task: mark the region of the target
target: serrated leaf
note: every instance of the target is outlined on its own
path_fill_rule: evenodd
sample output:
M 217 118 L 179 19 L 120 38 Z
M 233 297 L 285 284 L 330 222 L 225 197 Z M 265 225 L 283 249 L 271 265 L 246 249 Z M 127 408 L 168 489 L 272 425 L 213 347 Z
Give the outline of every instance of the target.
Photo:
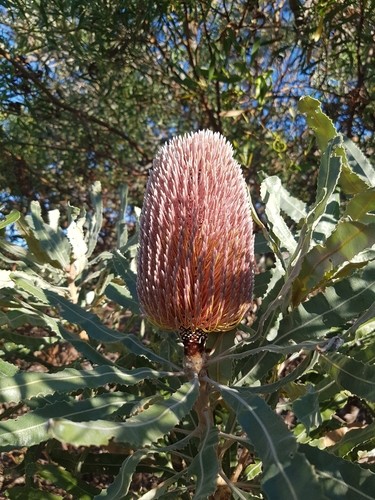
M 158 440 L 182 419 L 191 409 L 198 396 L 199 384 L 196 379 L 181 386 L 168 400 L 153 405 L 137 415 L 128 419 L 124 422 L 114 422 L 102 420 L 87 422 L 74 422 L 63 419 L 52 419 L 49 423 L 49 430 L 50 436 L 67 443 L 86 446 L 92 445 L 99 446 L 106 445 L 112 439 L 116 442 L 122 442 L 137 446 L 148 445 Z
M 146 450 L 138 450 L 126 459 L 124 461 L 117 476 L 115 478 L 113 482 L 107 489 L 105 492 L 105 497 L 108 500 L 120 500 L 125 498 L 129 490 L 131 483 L 133 475 L 139 463 L 147 454 Z M 103 494 L 93 498 L 98 500 L 103 497 Z
M 131 352 L 136 355 L 143 356 L 152 361 L 178 368 L 172 363 L 166 359 L 158 355 L 143 345 L 138 338 L 131 334 L 123 334 L 107 327 L 103 325 L 97 316 L 85 310 L 76 304 L 70 302 L 59 295 L 49 290 L 44 290 L 45 294 L 50 301 L 51 305 L 58 306 L 60 311 L 60 315 L 69 322 L 80 325 L 82 329 L 86 331 L 89 337 L 97 341 L 105 343 L 118 342 L 122 344 Z
M 336 456 L 343 457 L 352 451 L 355 447 L 359 446 L 363 447 L 367 442 L 375 441 L 375 422 L 372 423 L 362 428 L 358 429 L 352 429 L 347 432 L 338 443 L 328 448 L 327 451 L 336 455 Z
M 320 364 L 325 371 L 330 374 L 337 384 L 353 393 L 370 401 L 375 403 L 375 366 L 363 363 L 339 353 L 333 353 L 329 355 L 322 355 L 321 357 Z
M 366 182 L 370 186 L 375 187 L 375 169 L 357 146 L 348 138 L 344 138 L 344 145 L 348 162 L 351 168 L 356 174 L 361 176 Z
M 340 217 L 340 197 L 339 193 L 334 192 L 331 196 L 327 204 L 324 212 L 318 223 L 316 225 L 314 229 L 313 236 L 314 241 L 318 243 L 323 243 L 331 235 L 337 224 Z
M 219 470 L 219 465 L 217 451 L 219 440 L 218 429 L 207 425 L 205 432 L 201 437 L 198 451 L 186 472 L 187 474 L 196 476 L 194 496 L 193 500 L 205 500 L 211 496 L 215 491 L 217 487 L 217 478 Z
M 370 262 L 369 264 L 352 276 L 327 288 L 324 293 L 320 293 L 300 305 L 289 314 L 284 317 L 280 323 L 279 331 L 275 343 L 284 344 L 292 339 L 296 343 L 306 340 L 317 339 L 329 333 L 331 327 L 338 327 L 347 321 L 352 320 L 372 305 L 375 300 L 375 262 Z
M 0 357 L 0 372 L 1 378 L 4 377 L 11 377 L 17 373 L 18 372 L 18 368 L 14 365 L 8 362 L 3 360 Z
M 368 224 L 375 222 L 375 188 L 372 188 L 365 191 L 359 193 L 352 198 L 348 203 L 346 207 L 345 211 L 343 215 L 344 218 L 349 218 L 353 220 L 357 220 L 363 223 Z
M 47 424 L 48 419 L 55 417 L 62 417 L 81 421 L 85 419 L 89 420 L 105 416 L 109 416 L 114 413 L 126 403 L 124 394 L 119 394 L 112 393 L 88 399 L 79 401 L 61 401 L 53 403 L 29 412 L 15 419 L 10 419 L 1 422 L 0 431 L 0 448 L 3 449 L 17 448 L 25 446 L 32 446 L 49 439 Z
M 91 256 L 97 244 L 98 237 L 103 223 L 103 208 L 101 192 L 101 184 L 98 180 L 90 187 L 90 196 L 91 202 L 94 208 L 94 214 L 88 214 L 87 217 L 88 228 L 86 233 L 87 255 L 87 259 Z
M 137 303 L 139 303 L 138 299 L 137 288 L 137 279 L 136 274 L 132 271 L 131 267 L 131 263 L 130 259 L 124 256 L 119 250 L 113 253 L 112 263 L 116 273 L 122 278 L 126 285 L 133 299 Z M 129 239 L 128 245 L 133 243 Z
M 317 245 L 310 250 L 304 258 L 300 273 L 295 281 L 293 285 L 293 303 L 296 305 L 303 301 L 307 295 L 317 288 L 326 284 L 333 277 L 339 266 L 350 261 L 367 248 L 372 247 L 375 243 L 375 224 L 367 225 L 354 221 L 345 220 L 340 222 L 337 226 L 335 230 L 323 245 Z
M 72 251 L 74 260 L 74 266 L 76 271 L 76 275 L 79 275 L 84 269 L 87 262 L 87 256 L 88 248 L 84 238 L 84 234 L 82 226 L 83 220 L 78 223 L 72 220 L 67 229 L 67 236 L 70 243 L 72 247 Z
M 319 449 L 308 445 L 300 445 L 300 450 L 314 466 L 321 485 L 324 492 L 330 500 L 373 500 L 375 488 L 375 474 L 369 470 L 364 469 L 357 464 L 350 462 Z
M 297 442 L 282 421 L 269 407 L 264 400 L 257 396 L 252 395 L 245 389 L 228 388 L 221 385 L 221 393 L 227 404 L 231 406 L 236 413 L 239 422 L 263 462 L 263 472 L 262 484 L 264 491 L 269 498 L 276 498 L 280 500 L 299 500 L 304 497 L 304 500 L 328 499 L 323 493 L 313 469 L 303 455 L 297 451 Z
M 335 127 L 331 119 L 321 111 L 321 103 L 316 99 L 309 96 L 303 96 L 298 103 L 298 108 L 300 112 L 305 114 L 308 125 L 315 132 L 318 145 L 321 151 L 325 150 L 329 141 L 330 140 L 337 135 Z
M 70 265 L 70 259 L 71 249 L 67 239 L 60 228 L 54 229 L 43 221 L 41 214 L 41 210 L 39 202 L 33 201 L 30 206 L 31 214 L 26 219 L 29 223 L 30 227 L 36 236 L 39 245 L 48 256 L 51 264 L 64 270 Z
M 140 368 L 132 370 L 127 370 L 121 369 L 111 366 L 101 366 L 92 370 L 78 370 L 70 368 L 54 373 L 22 372 L 17 372 L 14 376 L 0 379 L 0 401 L 5 402 L 13 402 L 24 401 L 33 397 L 38 396 L 51 394 L 55 392 L 69 392 L 81 390 L 85 388 L 96 388 L 111 383 L 116 383 L 124 385 L 133 385 L 138 383 L 146 378 L 156 378 L 173 375 L 173 372 L 164 372 L 153 370 L 149 368 Z
M 281 180 L 276 176 L 266 178 L 262 183 L 261 188 L 261 197 L 265 204 L 265 213 L 270 226 L 269 231 L 273 238 L 279 248 L 284 247 L 292 254 L 295 249 L 297 244 L 291 232 L 280 213 L 281 207 Z

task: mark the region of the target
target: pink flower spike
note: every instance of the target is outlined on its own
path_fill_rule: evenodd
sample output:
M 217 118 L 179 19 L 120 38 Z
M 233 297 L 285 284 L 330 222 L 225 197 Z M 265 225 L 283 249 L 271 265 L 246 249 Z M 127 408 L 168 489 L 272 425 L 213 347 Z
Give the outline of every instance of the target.
M 232 145 L 220 134 L 206 130 L 174 138 L 158 152 L 148 181 L 140 223 L 140 243 L 139 247 L 137 289 L 142 310 L 151 322 L 163 329 L 177 330 L 194 334 L 194 342 L 199 341 L 199 331 L 204 338 L 207 332 L 231 330 L 239 323 L 251 305 L 254 269 L 254 241 L 248 191 L 239 164 L 234 160 Z

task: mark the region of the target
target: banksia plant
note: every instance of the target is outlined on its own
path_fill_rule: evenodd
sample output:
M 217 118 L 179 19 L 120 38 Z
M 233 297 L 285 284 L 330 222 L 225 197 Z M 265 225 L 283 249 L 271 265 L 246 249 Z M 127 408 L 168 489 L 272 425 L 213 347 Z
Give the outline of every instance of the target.
M 140 222 L 140 242 L 138 258 L 138 296 L 144 313 L 152 323 L 163 329 L 179 331 L 184 344 L 186 356 L 191 358 L 203 353 L 207 333 L 227 331 L 235 327 L 241 320 L 251 304 L 254 268 L 254 248 L 252 223 L 248 191 L 238 163 L 234 160 L 232 147 L 221 134 L 208 131 L 201 131 L 172 139 L 169 143 L 160 149 L 154 162 L 147 186 Z

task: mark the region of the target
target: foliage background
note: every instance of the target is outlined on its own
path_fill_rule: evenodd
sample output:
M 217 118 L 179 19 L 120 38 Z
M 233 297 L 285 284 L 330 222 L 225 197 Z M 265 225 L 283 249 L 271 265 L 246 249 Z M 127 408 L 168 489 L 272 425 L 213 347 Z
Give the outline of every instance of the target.
M 36 2 L 11 1 L 2 3 L 0 31 L 0 114 L 1 120 L 0 177 L 3 203 L 27 211 L 30 199 L 38 199 L 46 210 L 68 200 L 78 205 L 87 200 L 87 186 L 98 180 L 102 181 L 109 211 L 118 206 L 115 194 L 118 183 L 128 183 L 132 201 L 140 204 L 147 173 L 158 146 L 174 134 L 204 128 L 222 132 L 234 145 L 249 182 L 257 184 L 260 171 L 280 174 L 296 192 L 304 191 L 306 202 L 315 180 L 312 142 L 295 107 L 300 96 L 308 94 L 321 99 L 327 112 L 342 133 L 356 141 L 367 156 L 373 154 L 374 108 L 374 4 L 370 0 L 350 1 L 225 1 L 106 1 L 41 0 Z
M 11 499 L 27 494 L 45 498 L 128 498 L 131 493 L 193 497 L 196 477 L 200 478 L 196 499 L 213 495 L 220 464 L 221 478 L 229 478 L 234 498 L 260 497 L 278 491 L 303 497 L 356 498 L 370 498 L 374 483 L 373 450 L 374 271 L 373 260 L 374 169 L 352 144 L 337 134 L 334 125 L 316 109 L 317 101 L 304 100 L 299 111 L 296 106 L 303 94 L 319 97 L 338 130 L 372 156 L 374 144 L 374 70 L 373 66 L 374 6 L 372 1 L 183 2 L 39 0 L 1 3 L 0 79 L 1 105 L 0 157 L 1 201 L 5 220 L 1 219 L 1 401 L 0 443 L 6 470 L 3 479 Z M 187 382 L 181 370 L 182 349 L 174 336 L 153 331 L 140 317 L 135 288 L 136 237 L 128 236 L 125 216 L 127 203 L 140 206 L 148 171 L 157 148 L 173 135 L 206 127 L 222 132 L 232 142 L 252 192 L 263 233 L 256 238 L 259 261 L 254 312 L 243 327 L 244 342 L 233 349 L 233 336 L 220 339 L 210 369 L 215 425 L 202 425 L 202 415 L 191 410 L 195 398 L 202 403 L 196 381 Z M 154 427 L 147 420 L 176 405 L 176 421 L 160 417 Z M 320 453 L 350 429 L 350 415 L 359 428 L 325 453 Z M 132 422 L 140 417 L 139 432 L 124 446 Z M 283 465 L 276 476 L 261 474 L 261 460 L 269 472 Z M 295 434 L 288 432 L 271 408 L 281 414 Z M 329 330 L 331 353 L 322 341 Z M 242 387 L 237 398 L 227 387 Z M 295 352 L 282 339 L 296 341 Z M 200 463 L 212 463 L 210 470 L 200 470 Z M 254 433 L 259 418 L 265 425 Z M 86 433 L 76 432 L 83 421 Z M 255 336 L 246 344 L 246 334 Z M 342 417 L 341 425 L 331 415 Z

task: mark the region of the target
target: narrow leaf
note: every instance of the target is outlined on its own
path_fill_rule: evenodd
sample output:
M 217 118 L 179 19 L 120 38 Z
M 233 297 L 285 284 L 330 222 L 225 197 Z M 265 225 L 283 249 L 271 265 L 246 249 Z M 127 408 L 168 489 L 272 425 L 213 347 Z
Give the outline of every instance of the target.
M 236 412 L 238 420 L 263 462 L 263 475 L 262 482 L 263 488 L 268 497 L 280 500 L 299 500 L 303 498 L 307 500 L 326 499 L 318 482 L 314 470 L 302 454 L 297 451 L 297 443 L 294 438 L 280 418 L 270 409 L 263 399 L 248 393 L 247 389 L 239 389 L 220 386 L 223 398 Z
M 47 424 L 48 419 L 56 417 L 61 417 L 76 420 L 88 420 L 112 415 L 126 402 L 124 395 L 110 393 L 94 398 L 78 401 L 73 400 L 67 401 L 60 401 L 29 412 L 15 419 L 10 419 L 1 422 L 0 431 L 0 449 L 16 448 L 33 446 L 49 439 Z
M 352 451 L 357 446 L 363 447 L 368 441 L 373 442 L 375 441 L 375 421 L 365 427 L 358 429 L 353 429 L 348 431 L 338 443 L 330 447 L 327 451 L 336 455 L 336 456 L 343 457 Z
M 129 490 L 131 483 L 133 475 L 139 463 L 147 454 L 145 450 L 139 450 L 124 460 L 119 472 L 112 484 L 108 487 L 105 493 L 105 497 L 108 500 L 120 500 L 125 498 Z M 103 494 L 93 498 L 98 500 L 103 497 Z
M 351 168 L 356 174 L 361 176 L 366 182 L 370 186 L 375 187 L 375 170 L 373 166 L 363 154 L 359 148 L 348 138 L 344 138 L 344 145 L 346 152 L 348 162 Z
M 194 500 L 205 500 L 211 496 L 215 491 L 217 487 L 217 478 L 219 470 L 219 465 L 217 451 L 219 440 L 217 428 L 214 428 L 207 425 L 205 432 L 201 439 L 198 452 L 191 463 L 187 471 L 188 475 L 196 475 Z
M 129 351 L 136 355 L 143 356 L 151 360 L 162 364 L 177 367 L 164 358 L 158 355 L 143 345 L 138 338 L 131 334 L 122 334 L 103 325 L 97 316 L 85 310 L 79 306 L 70 302 L 52 291 L 46 290 L 45 294 L 48 298 L 51 304 L 59 307 L 61 316 L 69 322 L 80 325 L 82 329 L 86 331 L 90 338 L 104 343 L 119 342 L 125 346 Z
M 370 262 L 367 266 L 350 277 L 327 288 L 324 293 L 320 293 L 309 300 L 301 304 L 289 314 L 284 317 L 280 324 L 278 335 L 275 343 L 284 344 L 291 340 L 297 343 L 303 341 L 317 339 L 329 333 L 331 327 L 337 327 L 355 318 L 372 305 L 375 300 L 375 262 Z
M 84 388 L 96 388 L 111 383 L 116 383 L 124 385 L 133 385 L 138 383 L 145 379 L 173 375 L 173 373 L 156 371 L 149 368 L 142 368 L 131 370 L 124 370 L 111 366 L 100 366 L 93 370 L 84 370 L 66 369 L 56 373 L 22 372 L 17 372 L 14 376 L 0 379 L 0 401 L 5 402 L 13 402 L 24 401 L 32 397 L 51 394 L 55 392 L 69 392 L 81 390 Z
M 305 114 L 308 125 L 315 133 L 318 145 L 321 151 L 325 151 L 329 140 L 330 140 L 337 135 L 336 130 L 332 121 L 329 117 L 322 112 L 320 102 L 316 99 L 309 96 L 303 96 L 298 103 L 298 108 L 300 112 Z
M 337 383 L 337 384 L 353 393 L 370 401 L 375 403 L 375 366 L 373 365 L 366 364 L 339 353 L 333 353 L 329 355 L 322 355 L 320 363 L 323 369 L 331 375 Z
M 124 422 L 114 422 L 102 420 L 87 422 L 74 422 L 64 419 L 52 419 L 49 423 L 49 432 L 51 436 L 61 441 L 73 444 L 77 446 L 88 446 L 93 445 L 98 446 L 107 445 L 110 440 L 126 443 L 136 446 L 142 446 L 157 441 L 182 419 L 191 409 L 197 397 L 199 388 L 198 380 L 183 384 L 168 400 L 153 405 L 137 415 L 128 419 Z
M 140 314 L 140 309 L 139 304 L 136 299 L 133 298 L 129 290 L 125 286 L 121 286 L 117 284 L 112 282 L 106 288 L 104 293 L 108 298 L 116 303 L 125 309 L 129 309 L 132 312 L 136 314 Z
M 12 210 L 9 214 L 5 216 L 5 218 L 0 220 L 0 230 L 11 224 L 15 223 L 20 217 L 21 213 L 16 210 Z
M 336 229 L 323 245 L 317 245 L 310 250 L 304 259 L 300 273 L 293 285 L 293 303 L 297 304 L 304 300 L 306 296 L 317 288 L 327 283 L 334 275 L 339 266 L 350 261 L 361 252 L 375 244 L 375 224 L 366 225 L 355 221 L 344 220 L 337 225 Z
M 345 218 L 349 218 L 353 220 L 357 220 L 366 224 L 375 223 L 375 188 L 372 188 L 365 191 L 363 191 L 354 196 L 348 203 L 343 216 Z
M 325 494 L 331 500 L 373 500 L 375 488 L 375 474 L 369 470 L 364 469 L 357 464 L 350 462 L 319 449 L 308 445 L 300 445 L 300 450 L 314 466 L 322 488 Z
M 278 176 L 267 177 L 262 183 L 261 188 L 261 194 L 262 198 L 265 203 L 265 211 L 269 224 L 269 231 L 273 236 L 279 247 L 284 247 L 292 254 L 297 246 L 296 242 L 291 232 L 280 213 L 281 207 L 281 182 Z
M 318 427 L 322 422 L 320 412 L 319 397 L 319 393 L 317 393 L 314 386 L 308 383 L 307 389 L 304 395 L 297 399 L 293 403 L 293 410 L 298 420 L 306 427 L 307 433 L 309 433 L 310 429 Z

